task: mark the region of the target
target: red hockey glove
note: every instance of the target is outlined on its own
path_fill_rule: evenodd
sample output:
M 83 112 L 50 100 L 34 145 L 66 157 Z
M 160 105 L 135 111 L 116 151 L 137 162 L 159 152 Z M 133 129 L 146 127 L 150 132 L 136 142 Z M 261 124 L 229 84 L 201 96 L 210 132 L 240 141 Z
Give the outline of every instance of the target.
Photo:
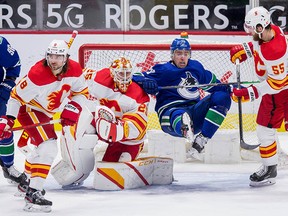
M 96 129 L 97 133 L 101 139 L 111 142 L 115 142 L 123 140 L 128 137 L 129 132 L 129 128 L 128 124 L 124 121 L 118 120 L 114 123 L 114 122 L 107 121 L 107 120 L 103 118 L 99 118 L 97 119 L 96 120 Z
M 72 126 L 77 122 L 81 111 L 82 111 L 82 107 L 77 103 L 73 101 L 71 101 L 65 105 L 64 109 L 61 114 L 60 119 L 61 117 L 61 123 L 63 127 L 66 126 Z
M 12 135 L 12 131 L 10 130 L 14 125 L 14 120 L 10 118 L 9 118 L 6 116 L 1 116 L 0 121 L 0 140 L 6 139 L 11 137 Z
M 238 59 L 240 60 L 240 63 L 246 60 L 248 56 L 249 58 L 253 57 L 253 53 L 252 52 L 253 48 L 253 44 L 250 42 L 248 43 L 244 43 L 241 45 L 237 45 L 231 48 L 230 53 L 230 58 L 231 62 L 235 64 L 237 58 Z
M 232 98 L 234 101 L 233 97 L 240 97 L 242 102 L 248 101 L 252 102 L 259 97 L 259 95 L 258 91 L 255 86 L 252 85 L 246 88 L 236 89 L 238 88 L 233 88 L 233 93 Z

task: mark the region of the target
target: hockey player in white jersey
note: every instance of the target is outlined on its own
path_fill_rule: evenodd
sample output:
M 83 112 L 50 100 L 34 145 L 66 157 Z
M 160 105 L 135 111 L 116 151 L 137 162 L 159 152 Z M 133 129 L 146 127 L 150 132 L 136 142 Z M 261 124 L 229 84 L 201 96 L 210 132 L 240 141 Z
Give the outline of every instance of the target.
M 276 129 L 280 128 L 285 116 L 287 122 L 288 98 L 288 91 L 287 87 L 288 83 L 287 69 L 288 63 L 287 59 L 288 53 L 288 47 L 287 40 L 281 28 L 271 23 L 270 14 L 264 7 L 255 7 L 249 11 L 245 17 L 245 29 L 252 37 L 254 41 L 233 47 L 230 52 L 231 56 L 231 60 L 234 64 L 237 58 L 242 62 L 249 58 L 253 57 L 255 64 L 255 72 L 260 80 L 259 84 L 252 85 L 246 88 L 239 89 L 233 88 L 233 95 L 240 97 L 247 101 L 253 101 L 262 96 L 257 116 L 257 137 L 260 142 L 259 151 L 262 161 L 262 165 L 259 170 L 250 175 L 250 186 L 263 186 L 275 184 L 276 180 L 277 172 L 278 155 L 277 150 L 278 150 Z M 288 128 L 286 124 L 286 131 Z
M 63 127 L 74 125 L 77 121 L 82 110 L 81 104 L 85 104 L 88 96 L 88 88 L 79 63 L 69 59 L 68 46 L 66 42 L 62 40 L 53 40 L 49 45 L 46 51 L 46 57 L 35 64 L 13 89 L 11 93 L 11 98 L 8 104 L 7 115 L 0 119 L 0 132 L 9 131 L 14 123 L 14 119 L 18 119 L 22 126 L 32 125 L 38 123 L 49 122 L 54 114 L 61 111 L 61 123 Z M 24 190 L 26 204 L 24 208 L 25 211 L 42 211 L 47 212 L 51 211 L 52 202 L 44 198 L 43 189 L 46 177 L 48 176 L 51 166 L 57 154 L 57 136 L 54 129 L 54 125 L 48 124 L 47 125 L 25 129 L 31 140 L 31 144 L 35 146 L 31 153 L 27 156 L 25 164 L 25 172 L 30 178 L 26 185 L 19 185 L 20 189 Z M 12 136 L 11 130 L 9 135 Z M 68 97 L 71 99 L 69 103 Z

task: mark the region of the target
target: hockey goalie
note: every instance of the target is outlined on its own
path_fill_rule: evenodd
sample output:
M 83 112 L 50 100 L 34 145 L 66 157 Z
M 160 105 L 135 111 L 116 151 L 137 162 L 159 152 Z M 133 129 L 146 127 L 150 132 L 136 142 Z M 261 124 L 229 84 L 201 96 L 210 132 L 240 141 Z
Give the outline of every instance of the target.
M 169 158 L 152 157 L 138 158 L 140 152 L 142 151 L 147 127 L 147 112 L 149 101 L 149 97 L 142 89 L 142 88 L 132 81 L 132 65 L 128 59 L 123 57 L 114 60 L 109 68 L 105 68 L 99 71 L 85 70 L 89 91 L 92 98 L 97 98 L 97 100 L 89 104 L 89 109 L 81 113 L 78 123 L 74 126 L 64 127 L 61 139 L 61 150 L 62 160 L 57 163 L 52 169 L 52 174 L 58 183 L 65 188 L 71 188 L 81 185 L 85 179 L 89 176 L 92 170 L 94 174 L 93 187 L 99 190 L 118 190 L 136 188 L 153 184 L 168 184 L 172 183 L 173 165 L 173 160 Z M 104 154 L 99 161 L 97 148 L 102 143 L 106 144 Z

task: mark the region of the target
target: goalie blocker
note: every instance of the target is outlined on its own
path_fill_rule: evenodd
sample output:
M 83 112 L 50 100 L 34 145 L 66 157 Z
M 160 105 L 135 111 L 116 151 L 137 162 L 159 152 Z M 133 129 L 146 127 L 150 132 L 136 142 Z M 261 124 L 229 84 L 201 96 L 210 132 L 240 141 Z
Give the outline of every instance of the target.
M 94 118 L 88 108 L 84 107 L 81 113 L 76 126 L 67 126 L 63 128 L 63 134 L 60 140 L 61 153 L 62 159 L 51 169 L 51 173 L 57 182 L 64 188 L 69 189 L 82 184 L 84 180 L 88 177 L 94 168 L 94 175 L 93 188 L 100 190 L 113 190 L 130 189 L 155 184 L 171 184 L 173 177 L 173 160 L 169 158 L 154 157 L 142 158 L 135 161 L 127 162 L 105 162 L 95 161 L 95 156 L 93 151 L 98 141 L 98 136 L 96 135 L 95 128 L 87 122 L 92 122 Z

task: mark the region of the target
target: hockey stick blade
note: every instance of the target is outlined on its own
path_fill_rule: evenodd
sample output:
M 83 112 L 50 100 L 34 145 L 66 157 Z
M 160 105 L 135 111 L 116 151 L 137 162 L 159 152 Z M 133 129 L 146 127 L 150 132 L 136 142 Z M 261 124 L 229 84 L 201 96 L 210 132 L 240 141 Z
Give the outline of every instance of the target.
M 161 90 L 166 89 L 170 89 L 187 88 L 191 88 L 195 87 L 193 88 L 209 87 L 225 85 L 236 85 L 239 83 L 237 82 L 231 82 L 229 83 L 218 83 L 202 84 L 190 85 L 184 86 L 178 85 L 180 86 L 159 86 L 158 89 Z M 251 84 L 260 83 L 257 81 L 242 81 L 244 82 L 240 82 L 240 84 Z
M 245 142 L 243 136 L 243 127 L 242 110 L 242 106 L 241 97 L 238 97 L 238 103 L 239 121 L 239 125 L 240 143 L 240 147 L 247 150 L 252 150 L 258 147 L 261 144 L 255 145 L 251 145 Z M 241 87 L 240 70 L 240 60 L 238 59 L 236 59 L 236 70 L 237 82 L 237 86 L 240 90 Z
M 240 141 L 240 147 L 246 150 L 251 150 L 255 149 L 260 146 L 260 144 L 254 145 L 247 144 L 243 139 L 241 140 Z
M 33 124 L 24 126 L 15 127 L 9 130 L 14 131 L 23 130 L 40 126 L 44 126 L 49 124 L 53 124 L 60 123 L 60 119 L 55 119 L 57 120 L 52 120 L 48 122 L 40 123 Z

